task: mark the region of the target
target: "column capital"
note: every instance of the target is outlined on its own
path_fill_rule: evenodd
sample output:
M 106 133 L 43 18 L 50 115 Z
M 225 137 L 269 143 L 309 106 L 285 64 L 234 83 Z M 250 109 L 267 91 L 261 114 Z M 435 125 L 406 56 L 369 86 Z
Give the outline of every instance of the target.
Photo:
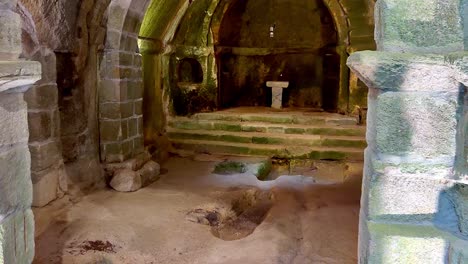
M 468 52 L 451 53 L 446 55 L 428 55 L 405 53 L 377 52 L 372 51 L 354 52 L 349 58 L 347 64 L 368 87 L 385 91 L 440 92 L 446 92 L 450 91 L 457 92 L 461 83 L 468 83 Z
M 41 65 L 39 62 L 31 61 L 0 61 L 0 92 L 2 92 L 11 89 L 20 89 L 25 87 L 27 88 L 35 82 L 41 79 Z

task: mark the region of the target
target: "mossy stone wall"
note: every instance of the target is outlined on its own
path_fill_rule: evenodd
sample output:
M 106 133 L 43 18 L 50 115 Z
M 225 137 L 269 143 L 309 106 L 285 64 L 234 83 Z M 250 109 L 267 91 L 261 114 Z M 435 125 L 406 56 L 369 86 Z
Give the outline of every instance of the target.
M 322 108 L 322 94 L 327 93 L 324 89 L 335 90 L 327 95 L 337 98 L 339 74 L 339 58 L 325 66 L 328 60 L 333 60 L 333 56 L 337 52 L 333 49 L 337 44 L 338 35 L 334 27 L 333 19 L 325 5 L 320 0 L 306 1 L 273 1 L 261 0 L 257 1 L 236 1 L 225 14 L 219 30 L 219 40 L 217 51 L 220 80 L 220 107 L 224 108 L 236 106 L 271 106 L 271 90 L 266 87 L 266 81 L 275 80 L 285 80 L 291 83 L 285 91 L 283 99 L 283 106 L 307 107 Z M 270 27 L 274 27 L 274 38 L 270 37 Z

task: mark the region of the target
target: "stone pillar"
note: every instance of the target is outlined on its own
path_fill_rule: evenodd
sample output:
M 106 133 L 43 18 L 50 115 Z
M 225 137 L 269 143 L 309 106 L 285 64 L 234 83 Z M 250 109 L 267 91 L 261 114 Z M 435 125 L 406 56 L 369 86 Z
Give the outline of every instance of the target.
M 16 1 L 1 0 L 0 6 L 0 143 L 0 263 L 31 263 L 34 255 L 34 221 L 31 209 L 32 198 L 31 167 L 30 153 L 28 147 L 28 141 L 29 137 L 27 115 L 27 105 L 23 98 L 23 93 L 36 81 L 40 78 L 40 64 L 34 62 L 18 61 L 18 57 L 21 51 L 21 22 L 19 16 L 13 11 L 16 5 Z
M 368 146 L 365 156 L 365 170 L 363 182 L 360 219 L 359 248 L 359 263 L 468 263 L 468 180 L 465 175 L 468 171 L 465 149 L 467 119 L 468 52 L 463 52 L 463 30 L 460 15 L 461 3 L 457 0 L 417 0 L 413 1 L 393 0 L 379 0 L 376 5 L 377 9 L 376 38 L 379 52 L 356 52 L 349 58 L 348 65 L 369 88 L 367 127 Z
M 456 59 L 451 63 L 446 61 L 444 56 L 404 55 L 379 52 L 360 52 L 351 56 L 348 62 L 350 66 L 370 88 L 369 95 L 368 123 L 366 159 L 361 214 L 360 245 L 360 263 L 396 263 L 412 263 L 416 259 L 421 263 L 444 263 L 450 245 L 456 251 L 458 243 L 451 244 L 450 237 L 443 232 L 448 231 L 460 234 L 460 230 L 445 230 L 447 226 L 468 223 L 468 218 L 464 219 L 455 215 L 456 207 L 443 205 L 459 184 L 463 184 L 455 175 L 454 170 L 460 146 L 457 147 L 459 132 L 463 127 L 463 120 L 461 115 L 466 88 L 459 78 L 460 70 L 457 65 L 468 62 L 468 56 Z
M 30 156 L 28 148 L 28 143 L 27 105 L 23 99 L 23 95 L 20 91 L 12 89 L 0 93 L 0 166 L 1 170 L 0 175 L 0 263 L 31 263 L 34 255 L 34 220 L 32 212 L 30 208 L 32 201 L 32 188 L 30 168 Z M 3 62 L 0 62 L 0 67 L 2 67 Z
M 52 201 L 63 196 L 67 188 L 66 174 L 62 154 L 62 148 L 60 138 L 60 115 L 58 107 L 58 90 L 56 82 L 57 78 L 56 73 L 56 61 L 55 54 L 50 50 L 44 48 L 37 51 L 33 58 L 42 64 L 42 76 L 41 80 L 32 85 L 25 94 L 25 100 L 28 105 L 29 142 L 29 146 L 32 161 L 31 168 L 33 187 L 33 207 L 41 207 L 47 205 Z
M 32 15 L 23 3 L 16 6 L 16 10 L 21 17 L 21 23 L 14 26 L 21 26 L 22 30 L 22 57 L 32 60 L 40 62 L 42 66 L 42 79 L 31 86 L 25 94 L 24 98 L 28 106 L 29 142 L 29 147 L 31 154 L 31 169 L 33 185 L 33 206 L 39 207 L 44 206 L 57 198 L 62 196 L 67 188 L 65 170 L 62 157 L 62 150 L 60 136 L 60 115 L 58 107 L 58 96 L 56 64 L 56 55 L 52 50 L 40 44 L 38 39 L 38 33 Z M 39 7 L 34 7 L 34 3 L 26 3 L 29 8 L 38 10 Z
M 141 15 L 116 3 L 110 5 L 108 10 L 109 16 L 109 21 L 107 34 L 106 47 L 100 66 L 99 95 L 99 112 L 100 146 L 101 161 L 105 163 L 116 163 L 125 161 L 144 152 L 143 135 L 143 117 L 142 110 L 143 98 L 142 59 L 138 49 L 137 40 L 138 34 L 134 31 L 140 27 Z

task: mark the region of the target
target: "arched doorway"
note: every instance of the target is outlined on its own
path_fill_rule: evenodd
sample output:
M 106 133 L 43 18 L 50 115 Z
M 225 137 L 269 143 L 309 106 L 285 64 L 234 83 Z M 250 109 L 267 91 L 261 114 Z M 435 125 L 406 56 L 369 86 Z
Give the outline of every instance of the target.
M 289 88 L 284 91 L 282 107 L 307 108 L 337 112 L 340 81 L 340 57 L 335 50 L 338 44 L 338 34 L 331 15 L 322 0 L 300 1 L 257 0 L 259 1 L 237 1 L 232 4 L 224 15 L 219 28 L 219 40 L 215 48 L 218 61 L 219 96 L 218 100 L 220 108 L 226 108 L 242 106 L 271 106 L 271 90 L 265 86 L 266 81 L 277 80 L 290 82 Z

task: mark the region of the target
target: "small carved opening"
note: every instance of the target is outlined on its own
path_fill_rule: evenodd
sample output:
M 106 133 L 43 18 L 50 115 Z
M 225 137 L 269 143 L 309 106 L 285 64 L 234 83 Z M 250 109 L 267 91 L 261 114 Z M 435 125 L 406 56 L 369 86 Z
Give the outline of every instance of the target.
M 203 81 L 203 72 L 202 68 L 200 64 L 196 59 L 190 58 L 186 58 L 182 60 L 181 60 L 179 64 L 178 70 L 179 82 L 184 83 L 202 83 Z

